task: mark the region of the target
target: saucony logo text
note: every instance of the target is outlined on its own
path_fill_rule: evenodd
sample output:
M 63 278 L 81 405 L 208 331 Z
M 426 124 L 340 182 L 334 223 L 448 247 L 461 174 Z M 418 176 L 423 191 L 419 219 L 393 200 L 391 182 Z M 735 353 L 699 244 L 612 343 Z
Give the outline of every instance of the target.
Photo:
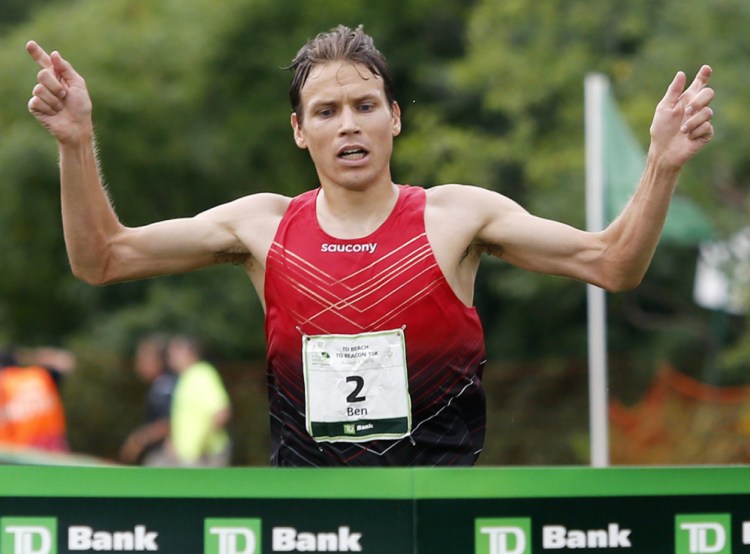
M 352 253 L 366 253 L 373 254 L 377 246 L 377 243 L 347 244 L 337 244 L 323 243 L 321 246 L 321 252 Z

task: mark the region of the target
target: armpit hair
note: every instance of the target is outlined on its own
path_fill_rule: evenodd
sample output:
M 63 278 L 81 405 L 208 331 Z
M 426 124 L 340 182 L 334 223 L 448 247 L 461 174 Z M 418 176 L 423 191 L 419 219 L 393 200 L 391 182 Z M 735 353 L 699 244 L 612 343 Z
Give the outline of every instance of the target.
M 225 264 L 242 265 L 246 263 L 250 257 L 249 252 L 243 251 L 223 251 L 214 253 L 214 259 L 217 264 Z
M 500 258 L 504 255 L 504 249 L 502 245 L 485 242 L 474 242 L 467 250 L 464 255 L 465 257 L 474 252 L 476 255 L 487 254 Z

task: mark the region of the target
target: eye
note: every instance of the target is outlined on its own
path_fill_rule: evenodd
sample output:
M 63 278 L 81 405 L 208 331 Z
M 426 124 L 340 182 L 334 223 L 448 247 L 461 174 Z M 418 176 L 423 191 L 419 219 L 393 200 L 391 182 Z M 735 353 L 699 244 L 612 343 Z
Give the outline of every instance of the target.
M 321 108 L 317 113 L 318 117 L 326 118 L 331 117 L 334 113 L 334 109 L 329 107 L 325 108 Z
M 375 109 L 375 104 L 371 102 L 367 102 L 365 103 L 360 104 L 359 109 L 360 111 L 365 112 L 369 112 Z

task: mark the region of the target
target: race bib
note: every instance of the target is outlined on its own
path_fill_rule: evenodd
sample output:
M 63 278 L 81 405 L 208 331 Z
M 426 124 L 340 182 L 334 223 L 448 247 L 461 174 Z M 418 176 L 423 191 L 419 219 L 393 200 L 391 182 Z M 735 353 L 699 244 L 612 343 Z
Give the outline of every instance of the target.
M 306 397 L 306 424 L 308 433 L 318 442 L 360 442 L 381 439 L 399 439 L 410 435 L 411 429 L 411 402 L 409 396 L 404 331 L 396 330 L 351 335 L 327 335 L 303 336 L 303 363 Z

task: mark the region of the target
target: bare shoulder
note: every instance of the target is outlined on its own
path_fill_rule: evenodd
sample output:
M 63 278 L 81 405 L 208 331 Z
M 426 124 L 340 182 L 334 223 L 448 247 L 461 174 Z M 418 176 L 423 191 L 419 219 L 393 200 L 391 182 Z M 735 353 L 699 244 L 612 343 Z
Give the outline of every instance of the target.
M 477 188 L 472 186 L 457 184 L 446 184 L 439 185 L 426 189 L 427 207 L 441 208 L 450 205 L 455 202 L 466 198 L 467 194 L 472 194 L 472 189 Z
M 210 220 L 227 222 L 232 220 L 241 219 L 270 218 L 281 218 L 288 208 L 291 198 L 276 193 L 258 193 L 245 196 L 202 212 L 197 217 Z
M 502 249 L 506 243 L 519 233 L 523 234 L 524 226 L 529 218 L 528 212 L 510 198 L 495 191 L 476 186 L 455 184 L 436 186 L 428 190 L 427 205 L 425 212 L 425 223 L 428 236 L 452 248 L 453 252 L 496 253 Z
M 484 222 L 484 218 L 479 211 L 485 211 L 490 191 L 473 186 L 456 184 L 445 184 L 426 189 L 425 225 L 426 231 L 444 273 L 449 276 L 464 258 L 475 242 Z
M 427 190 L 427 211 L 441 212 L 440 216 L 447 216 L 451 219 L 456 218 L 460 219 L 469 216 L 476 222 L 483 221 L 487 216 L 497 217 L 508 211 L 514 211 L 520 207 L 516 203 L 500 193 L 477 186 L 457 184 L 447 184 L 433 187 Z
M 271 193 L 258 193 L 245 196 L 210 209 L 197 215 L 196 219 L 208 222 L 215 229 L 231 237 L 232 246 L 224 251 L 221 261 L 229 261 L 233 263 L 244 263 L 250 272 L 259 271 L 264 267 L 266 256 L 279 225 L 291 201 L 291 198 Z
M 262 303 L 264 302 L 264 290 L 265 270 L 268 254 L 283 217 L 289 208 L 293 198 L 273 193 L 257 193 L 242 197 L 202 213 L 197 216 L 214 222 L 215 226 L 223 229 L 234 238 L 233 248 L 218 253 L 217 261 L 226 263 L 243 264 Z

